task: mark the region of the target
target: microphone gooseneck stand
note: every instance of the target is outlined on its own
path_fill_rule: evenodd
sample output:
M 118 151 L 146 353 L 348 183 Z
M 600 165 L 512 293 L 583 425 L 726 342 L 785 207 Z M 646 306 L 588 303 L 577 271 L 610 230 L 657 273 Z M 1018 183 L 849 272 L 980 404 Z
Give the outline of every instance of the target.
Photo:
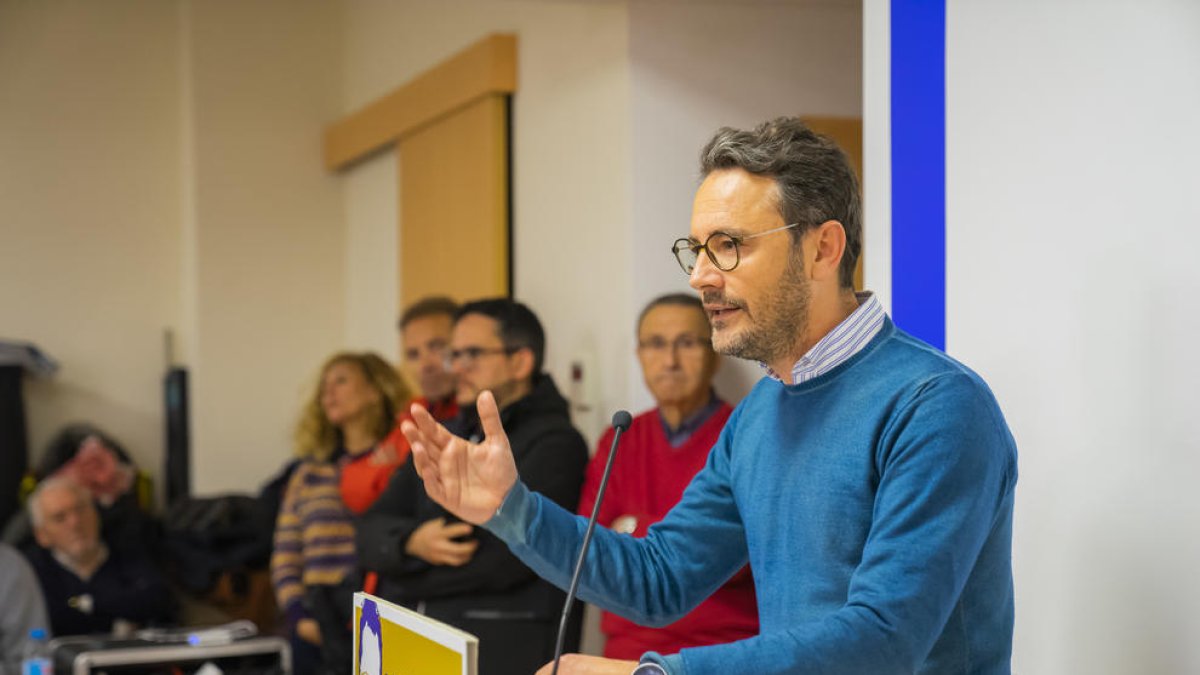
M 565 638 L 565 633 L 569 615 L 577 590 L 585 558 L 598 517 L 601 505 L 622 434 L 627 431 L 632 422 L 631 414 L 623 409 L 613 414 L 612 424 L 615 433 L 594 504 L 576 562 L 563 610 L 557 637 L 552 675 L 557 675 Z

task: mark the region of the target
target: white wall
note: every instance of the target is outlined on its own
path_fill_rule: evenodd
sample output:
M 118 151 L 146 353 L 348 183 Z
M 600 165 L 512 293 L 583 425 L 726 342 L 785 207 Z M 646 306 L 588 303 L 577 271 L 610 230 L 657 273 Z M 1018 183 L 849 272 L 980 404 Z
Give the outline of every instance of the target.
M 615 403 L 636 410 L 653 406 L 633 356 L 633 316 L 652 298 L 666 292 L 692 292 L 669 249 L 674 240 L 688 234 L 693 196 L 699 182 L 698 160 L 700 149 L 720 126 L 746 128 L 781 115 L 845 116 L 858 117 L 862 115 L 862 11 L 857 2 L 814 3 L 634 2 L 630 10 L 630 56 L 632 72 L 632 163 L 627 174 L 632 184 L 631 251 L 633 289 L 623 321 L 622 342 L 603 354 L 608 363 L 626 363 L 628 383 L 625 400 Z M 757 364 L 727 358 L 717 382 L 719 393 L 736 402 L 763 373 Z
M 1195 413 L 1200 364 L 1192 339 L 1200 327 L 1192 300 L 1200 289 L 1200 271 L 1189 256 L 1200 247 L 1200 10 L 1196 3 L 1159 1 L 1138 3 L 952 4 L 948 16 L 947 74 L 948 264 L 948 349 L 980 370 L 1000 396 L 1022 451 L 1014 549 L 1018 615 L 1015 666 L 1031 672 L 1198 672 L 1200 623 L 1193 609 L 1200 603 L 1200 545 L 1192 534 L 1200 520 L 1191 478 L 1200 468 L 1200 418 Z
M 862 30 L 863 126 L 863 217 L 864 253 L 863 274 L 865 287 L 872 289 L 889 312 L 891 305 L 891 229 L 890 76 L 890 26 L 889 3 L 885 0 L 865 0 L 863 4 Z
M 1192 339 L 1200 328 L 1193 299 L 1200 289 L 1200 272 L 1190 257 L 1200 246 L 1200 130 L 1200 4 L 1159 0 L 1139 3 L 947 3 L 947 346 L 949 352 L 980 372 L 993 386 L 1021 450 L 1014 539 L 1017 620 L 1013 670 L 1025 673 L 1179 673 L 1200 671 L 1199 621 L 1194 610 L 1200 602 L 1200 544 L 1194 534 L 1200 516 L 1191 479 L 1200 469 L 1200 418 L 1195 413 L 1200 364 Z M 886 12 L 886 2 L 870 2 L 867 27 Z M 878 133 L 884 120 L 868 115 L 868 129 Z M 875 189 L 868 160 L 866 193 Z
M 690 289 L 668 251 L 672 240 L 687 233 L 699 148 L 720 124 L 748 125 L 782 114 L 861 115 L 860 10 L 857 3 L 523 2 L 457 2 L 349 3 L 346 23 L 345 112 L 357 109 L 490 32 L 515 31 L 519 39 L 519 90 L 514 100 L 514 250 L 515 296 L 533 306 L 549 333 L 547 366 L 566 395 L 581 395 L 591 410 L 575 414 L 576 423 L 593 442 L 617 408 L 641 409 L 652 405 L 634 358 L 634 318 L 645 301 L 664 292 Z M 363 255 L 369 246 L 395 248 L 395 156 L 387 151 L 343 174 L 348 229 Z M 390 294 L 396 279 L 395 261 L 373 254 L 348 261 L 351 286 L 372 292 L 374 300 L 351 299 L 347 306 L 348 338 L 372 344 L 392 344 L 395 294 Z M 760 374 L 756 366 L 729 363 L 718 386 L 725 396 L 737 399 Z M 583 650 L 597 653 L 601 646 L 592 612 Z M 573 391 L 568 378 L 572 361 L 584 365 L 585 383 Z
M 343 317 L 345 329 L 344 343 L 356 349 L 375 351 L 389 360 L 399 363 L 398 322 L 399 293 L 396 274 L 399 245 L 397 224 L 399 176 L 395 152 L 383 152 L 356 165 L 350 174 L 336 178 L 343 186 L 343 220 L 345 225 L 344 268 L 345 272 Z
M 84 419 L 98 424 L 125 444 L 139 464 L 155 472 L 161 466 L 162 420 L 163 331 L 179 322 L 181 236 L 177 227 L 180 192 L 180 103 L 175 94 L 178 30 L 175 5 L 150 0 L 103 3 L 81 1 L 48 3 L 0 2 L 0 337 L 33 341 L 61 362 L 62 370 L 51 380 L 28 380 L 25 387 L 30 446 L 37 453 L 63 424 Z

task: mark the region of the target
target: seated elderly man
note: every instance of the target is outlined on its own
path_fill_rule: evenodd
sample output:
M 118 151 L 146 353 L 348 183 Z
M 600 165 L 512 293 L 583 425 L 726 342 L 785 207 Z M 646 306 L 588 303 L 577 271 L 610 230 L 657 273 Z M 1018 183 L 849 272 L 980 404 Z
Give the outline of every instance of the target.
M 638 357 L 645 383 L 656 401 L 656 407 L 637 416 L 622 441 L 597 522 L 616 531 L 643 538 L 651 525 L 661 520 L 678 501 L 690 481 L 703 467 L 733 409 L 712 390 L 719 359 L 711 345 L 711 329 L 701 301 L 694 294 L 664 294 L 650 302 L 642 311 L 637 322 Z M 683 648 L 732 642 L 758 634 L 757 604 L 750 569 L 744 568 L 703 603 L 676 623 L 659 628 L 645 627 L 606 611 L 600 625 L 606 636 L 604 655 L 616 659 L 637 659 L 645 652 L 676 653 Z M 602 437 L 588 469 L 578 512 L 590 516 L 615 432 L 610 428 Z
M 56 476 L 43 482 L 30 497 L 29 506 L 38 547 L 29 551 L 27 556 L 39 579 L 55 636 L 109 632 L 120 626 L 169 623 L 174 618 L 174 605 L 170 591 L 160 573 L 146 560 L 133 551 L 110 550 L 101 540 L 98 514 L 89 492 L 69 479 Z

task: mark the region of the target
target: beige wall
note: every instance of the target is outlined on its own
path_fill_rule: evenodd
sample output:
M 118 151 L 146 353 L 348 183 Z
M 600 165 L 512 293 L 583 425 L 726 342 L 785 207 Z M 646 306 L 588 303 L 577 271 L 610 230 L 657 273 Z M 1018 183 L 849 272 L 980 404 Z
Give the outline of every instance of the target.
M 522 35 L 522 95 L 515 107 L 517 294 L 539 310 L 551 330 L 551 367 L 561 378 L 569 358 L 591 358 L 588 351 L 622 329 L 627 270 L 621 255 L 602 269 L 580 244 L 583 231 L 602 236 L 615 253 L 626 248 L 627 69 L 625 9 L 621 4 L 517 2 L 435 3 L 142 2 L 115 0 L 109 3 L 1 3 L 2 90 L 11 96 L 3 109 L 2 291 L 6 336 L 36 341 L 65 363 L 58 378 L 29 385 L 32 446 L 38 452 L 54 429 L 70 418 L 93 419 L 130 445 L 141 463 L 157 474 L 162 460 L 162 330 L 175 331 L 179 359 L 191 368 L 195 488 L 201 492 L 253 488 L 287 456 L 291 424 L 319 360 L 336 347 L 373 348 L 395 357 L 395 168 L 390 157 L 375 158 L 343 178 L 323 173 L 318 155 L 321 125 L 402 82 L 492 30 L 516 30 Z M 586 303 L 599 308 L 584 322 L 568 320 Z
M 80 0 L 49 3 L 0 1 L 0 337 L 33 341 L 60 361 L 63 369 L 51 380 L 27 381 L 26 392 L 31 447 L 39 451 L 53 432 L 69 421 L 93 420 L 125 443 L 141 466 L 158 471 L 162 444 L 161 378 L 164 371 L 163 331 L 179 324 L 181 237 L 179 229 L 181 109 L 175 89 L 178 66 L 178 27 L 176 6 L 155 0 L 99 3 Z
M 304 396 L 309 395 L 319 363 L 343 343 L 344 231 L 340 185 L 321 168 L 320 132 L 325 123 L 337 116 L 341 52 L 340 5 L 326 2 L 206 0 L 183 5 L 189 67 L 182 80 L 188 98 L 191 203 L 185 214 L 195 222 L 191 230 L 195 294 L 186 359 L 193 372 L 193 485 L 200 492 L 255 488 L 290 455 L 290 433 Z
M 177 358 L 193 370 L 194 485 L 201 492 L 256 488 L 290 453 L 289 432 L 318 362 L 343 342 L 344 235 L 340 184 L 320 169 L 320 129 L 337 114 L 340 98 L 341 12 L 339 3 L 270 0 L 251 3 L 117 0 L 101 3 L 81 1 L 0 3 L 0 336 L 36 342 L 63 363 L 58 377 L 26 383 L 31 448 L 36 456 L 53 433 L 68 421 L 89 420 L 112 432 L 153 475 L 161 474 L 163 440 L 161 378 L 164 372 L 163 332 L 170 329 L 178 341 Z
M 511 31 L 519 35 L 519 90 L 513 110 L 515 296 L 531 305 L 546 325 L 548 336 L 548 368 L 565 392 L 570 360 L 595 362 L 600 347 L 625 340 L 629 291 L 628 230 L 629 101 L 626 4 L 598 2 L 501 2 L 479 0 L 450 2 L 354 2 L 347 5 L 343 105 L 346 113 L 385 93 L 490 32 Z M 394 245 L 394 205 L 378 194 L 385 189 L 393 200 L 394 155 L 389 152 L 345 173 L 347 228 L 358 240 Z M 378 302 L 363 302 L 348 308 L 348 325 L 355 327 L 354 340 L 374 345 L 392 341 L 394 314 Z M 623 369 L 611 369 L 602 376 L 594 366 L 596 380 L 590 385 L 596 409 L 608 409 L 622 401 L 625 384 Z M 397 278 L 395 262 L 370 258 L 382 264 L 363 266 L 357 260 L 351 277 L 359 288 L 387 288 Z M 598 434 L 602 417 L 580 419 L 588 435 Z

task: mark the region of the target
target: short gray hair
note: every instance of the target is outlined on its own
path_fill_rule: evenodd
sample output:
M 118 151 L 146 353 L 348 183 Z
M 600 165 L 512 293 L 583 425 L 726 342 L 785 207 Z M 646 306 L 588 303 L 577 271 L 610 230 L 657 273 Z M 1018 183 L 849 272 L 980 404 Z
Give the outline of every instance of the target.
M 40 482 L 30 496 L 27 502 L 33 527 L 40 527 L 43 523 L 45 518 L 41 505 L 41 498 L 45 493 L 55 489 L 64 488 L 71 490 L 82 501 L 90 502 L 92 498 L 90 491 L 69 477 L 58 475 L 47 478 Z
M 798 117 L 781 117 L 761 124 L 749 131 L 726 127 L 720 128 L 700 153 L 701 176 L 706 177 L 714 171 L 737 168 L 752 174 L 774 178 L 780 197 L 779 210 L 785 224 L 800 223 L 800 227 L 791 230 L 794 242 L 798 243 L 804 232 L 829 220 L 841 222 L 846 235 L 846 247 L 839 269 L 840 286 L 852 288 L 855 268 L 862 249 L 861 205 L 858 179 L 845 153 L 830 139 L 814 132 Z

